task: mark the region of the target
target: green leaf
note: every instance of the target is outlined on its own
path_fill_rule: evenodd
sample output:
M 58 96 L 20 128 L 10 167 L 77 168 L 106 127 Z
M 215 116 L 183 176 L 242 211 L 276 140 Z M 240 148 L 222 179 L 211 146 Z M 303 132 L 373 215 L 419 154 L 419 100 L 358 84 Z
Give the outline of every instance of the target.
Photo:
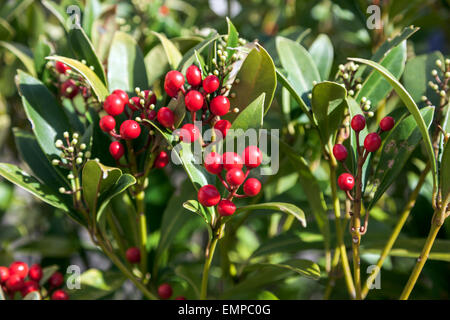
M 18 58 L 23 64 L 26 68 L 29 73 L 35 77 L 36 77 L 36 70 L 34 64 L 33 56 L 30 50 L 22 44 L 2 41 L 0 41 L 0 46 L 8 50 Z
M 263 267 L 271 267 L 289 270 L 306 277 L 316 280 L 320 279 L 320 270 L 319 266 L 315 263 L 309 260 L 297 259 L 294 259 L 279 263 L 274 264 L 270 263 L 259 263 L 250 265 L 245 268 L 245 270 L 250 270 L 259 269 Z
M 329 38 L 326 34 L 320 34 L 311 45 L 309 49 L 309 52 L 319 72 L 320 76 L 322 80 L 327 80 L 330 74 L 331 69 L 333 62 L 334 50 L 331 42 Z
M 269 291 L 265 290 L 258 294 L 257 300 L 279 300 L 279 298 L 271 292 Z
M 42 77 L 41 76 L 46 69 L 45 68 L 47 61 L 46 62 L 46 57 L 50 55 L 51 51 L 51 49 L 50 45 L 42 35 L 39 39 L 39 41 L 36 45 L 34 52 L 34 61 L 35 69 L 40 78 L 42 79 Z
M 375 194 L 368 207 L 368 210 L 372 208 L 392 183 L 394 182 L 418 144 L 422 141 L 422 137 L 413 115 L 410 115 L 405 118 L 393 129 L 385 140 L 378 165 L 374 177 L 374 183 L 377 187 Z M 421 115 L 425 122 L 427 128 L 431 125 L 434 113 L 434 107 L 427 107 L 420 110 Z
M 228 17 L 226 17 L 227 25 L 228 26 L 227 43 L 226 45 L 228 54 L 228 59 L 230 59 L 235 50 L 230 48 L 234 48 L 238 47 L 239 43 L 239 34 L 235 27 L 231 21 Z
M 67 32 L 68 28 L 68 24 L 72 22 L 68 18 L 68 16 L 62 6 L 57 3 L 53 2 L 55 1 L 42 0 L 42 4 L 53 14 L 64 28 Z
M 25 300 L 41 300 L 41 296 L 39 292 L 37 291 L 33 291 L 29 293 L 22 299 Z
M 427 127 L 421 115 L 417 106 L 414 101 L 410 95 L 406 90 L 390 72 L 383 67 L 376 63 L 372 61 L 367 60 L 358 58 L 348 58 L 351 60 L 361 63 L 366 64 L 374 68 L 383 75 L 394 88 L 396 92 L 401 99 L 405 104 L 408 109 L 413 116 L 421 132 L 425 145 L 426 150 L 429 160 L 431 164 L 431 169 L 433 177 L 433 183 L 435 190 L 437 187 L 437 171 L 436 160 L 434 157 L 434 153 L 431 141 L 428 132 Z
M 121 89 L 133 93 L 136 87 L 143 89 L 148 88 L 148 83 L 145 65 L 143 55 L 139 47 L 133 37 L 125 33 L 119 31 L 115 33 L 111 46 L 108 59 L 108 80 L 110 92 L 116 89 Z
M 450 144 L 447 140 L 447 142 L 445 145 L 442 157 L 440 175 L 440 186 L 442 197 L 443 203 L 445 203 L 449 201 L 450 193 Z
M 43 275 L 40 281 L 39 282 L 39 283 L 42 287 L 48 280 L 59 268 L 59 266 L 57 265 L 52 265 L 50 266 L 44 267 L 42 271 L 43 271 Z
M 209 222 L 208 218 L 204 209 L 202 205 L 196 200 L 189 200 L 183 203 L 183 207 L 188 210 L 197 214 L 208 224 Z
M 271 202 L 269 203 L 253 204 L 240 207 L 236 209 L 236 214 L 244 212 L 250 212 L 256 210 L 267 210 L 286 213 L 286 214 L 294 216 L 302 225 L 304 227 L 306 227 L 306 219 L 303 210 L 292 204 L 287 203 L 275 202 Z
M 80 244 L 78 239 L 69 238 L 66 236 L 45 236 L 38 239 L 27 242 L 17 247 L 17 250 L 23 254 L 39 253 L 41 255 L 45 257 L 60 258 L 70 257 L 73 253 L 74 254 L 80 250 Z
M 178 65 L 182 59 L 182 55 L 174 44 L 163 34 L 156 32 L 151 32 L 158 38 L 162 45 L 164 50 L 167 57 L 167 59 L 171 68 L 175 69 L 179 66 Z
M 218 34 L 214 34 L 198 44 L 187 52 L 179 63 L 178 70 L 184 74 L 185 74 L 186 70 L 188 67 L 196 62 L 196 53 L 199 54 L 205 49 L 212 43 L 217 40 L 220 36 Z
M 106 87 L 100 79 L 90 68 L 78 61 L 73 59 L 59 56 L 51 56 L 46 59 L 60 61 L 66 64 L 79 73 L 83 76 L 91 87 L 92 87 L 93 91 L 96 95 L 100 102 L 103 102 L 109 93 Z
M 264 114 L 268 111 L 273 99 L 276 87 L 276 70 L 272 59 L 265 49 L 259 45 L 255 48 L 253 48 L 247 56 L 237 74 L 236 78 L 240 79 L 239 83 L 234 83 L 231 91 L 236 94 L 235 98 L 229 98 L 232 108 L 237 107 L 242 113 L 246 107 L 263 93 L 265 93 L 264 110 Z M 237 117 L 235 113 L 229 118 L 233 119 Z
M 14 36 L 15 32 L 13 27 L 4 19 L 0 17 L 0 39 L 3 40 L 9 40 Z
M 83 18 L 82 25 L 88 37 L 91 37 L 92 27 L 95 21 L 101 13 L 101 3 L 97 0 L 87 0 L 83 14 Z
M 122 274 L 118 272 L 108 271 L 103 271 L 96 269 L 89 269 L 81 274 L 80 284 L 82 288 L 76 289 L 68 290 L 69 295 L 71 300 L 97 300 L 114 293 L 118 289 L 123 285 L 123 283 L 126 279 Z
M 146 55 L 144 59 L 149 84 L 153 84 L 156 81 L 163 77 L 163 75 L 167 72 L 169 68 L 169 64 L 166 53 L 162 45 L 158 44 L 149 51 Z
M 264 109 L 265 93 L 263 93 L 252 102 L 241 112 L 239 114 L 236 118 L 232 123 L 231 129 L 238 130 L 236 129 L 241 129 L 245 131 L 250 128 L 255 129 L 259 129 L 263 126 Z

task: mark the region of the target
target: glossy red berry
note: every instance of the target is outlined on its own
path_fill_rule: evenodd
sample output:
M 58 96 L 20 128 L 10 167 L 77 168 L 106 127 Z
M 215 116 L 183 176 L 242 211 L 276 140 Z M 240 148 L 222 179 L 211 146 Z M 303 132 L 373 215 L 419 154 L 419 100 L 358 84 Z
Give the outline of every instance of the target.
M 389 116 L 385 116 L 380 122 L 380 127 L 382 131 L 388 131 L 390 130 L 394 127 L 395 123 L 395 119 Z
M 74 80 L 70 79 L 67 80 L 61 84 L 61 95 L 67 98 L 72 99 L 79 93 L 79 88 L 76 84 Z
M 219 95 L 212 99 L 210 103 L 210 109 L 213 114 L 218 116 L 222 116 L 228 113 L 228 112 L 230 108 L 230 103 L 227 97 Z
M 208 75 L 203 81 L 203 88 L 206 93 L 212 93 L 216 91 L 219 87 L 220 86 L 220 82 L 217 76 L 213 75 Z
M 35 291 L 39 291 L 40 285 L 39 287 L 39 283 L 33 280 L 27 280 L 29 281 L 25 281 L 23 286 L 21 290 L 21 294 L 23 298 L 24 297 L 31 292 Z
M 24 285 L 24 280 L 17 274 L 11 274 L 7 281 L 6 279 L 5 285 L 8 290 L 8 291 L 13 292 L 18 291 L 22 289 Z
M 207 207 L 214 206 L 218 204 L 220 200 L 220 194 L 216 187 L 212 185 L 205 185 L 199 189 L 197 196 L 198 197 L 198 201 L 203 205 Z
M 174 299 L 175 300 L 187 300 L 186 297 L 182 296 L 179 296 Z
M 48 281 L 49 285 L 54 288 L 59 287 L 63 284 L 64 280 L 64 278 L 63 274 L 59 272 L 56 272 L 52 274 Z
M 215 152 L 210 152 L 204 159 L 204 165 L 206 170 L 212 174 L 218 174 L 221 172 L 223 167 L 222 162 L 222 156 L 219 154 Z
M 181 72 L 174 70 L 167 72 L 165 79 L 164 88 L 166 89 L 166 93 L 170 96 L 175 97 L 178 92 L 184 84 L 184 77 Z
M 351 121 L 351 126 L 354 131 L 359 132 L 365 128 L 366 121 L 364 116 L 360 114 L 358 114 L 354 116 Z
M 236 210 L 236 206 L 232 201 L 225 199 L 224 199 L 219 202 L 217 207 L 218 211 L 218 213 L 222 216 L 231 216 Z
M 186 95 L 185 98 L 185 102 L 186 108 L 190 111 L 197 111 L 201 109 L 204 103 L 204 99 L 202 94 L 198 91 L 194 90 L 190 90 Z
M 136 121 L 132 120 L 126 120 L 121 124 L 120 129 L 120 135 L 121 135 L 123 139 L 128 140 L 136 139 L 140 135 L 141 131 L 141 129 L 139 125 Z
M 226 181 L 233 187 L 241 185 L 244 181 L 245 180 L 245 176 L 244 172 L 241 169 L 235 168 L 231 169 L 226 173 Z
M 364 141 L 364 145 L 365 149 L 369 152 L 373 152 L 377 151 L 381 144 L 381 140 L 380 136 L 376 133 L 371 133 L 367 135 Z
M 333 154 L 337 161 L 343 161 L 347 158 L 348 154 L 347 150 L 345 146 L 341 144 L 335 144 L 333 148 Z
M 198 127 L 190 123 L 186 123 L 188 124 L 183 125 L 181 129 L 180 136 L 181 141 L 188 143 L 191 143 L 199 139 L 200 135 L 200 131 Z
M 29 272 L 29 277 L 30 279 L 35 281 L 38 282 L 42 279 L 43 273 L 43 271 L 40 265 L 38 264 L 34 264 L 30 267 Z
M 0 284 L 3 283 L 5 283 L 8 279 L 10 275 L 9 269 L 8 268 L 4 266 L 0 266 Z
M 113 91 L 112 94 L 114 94 L 120 97 L 122 100 L 124 104 L 128 103 L 129 99 L 128 95 L 125 91 L 120 89 L 117 89 Z
M 262 160 L 262 154 L 260 150 L 257 146 L 248 146 L 248 147 L 244 149 L 242 157 L 247 168 L 251 168 L 250 169 L 258 167 L 261 164 Z
M 59 61 L 56 61 L 55 64 L 55 68 L 58 73 L 62 74 L 66 74 L 68 70 L 72 69 L 67 65 Z
M 101 118 L 99 122 L 99 125 L 102 131 L 107 132 L 111 132 L 114 128 L 115 130 L 116 122 L 113 116 L 107 115 Z
M 244 163 L 241 157 L 238 153 L 232 152 L 225 152 L 222 157 L 223 168 L 228 171 L 229 170 L 235 168 L 242 169 Z
M 124 110 L 126 104 L 120 96 L 115 94 L 110 94 L 105 100 L 103 105 L 104 109 L 109 115 L 114 116 L 120 115 Z
M 230 129 L 232 125 L 230 121 L 223 119 L 221 119 L 214 124 L 214 129 L 216 130 L 216 134 L 218 135 L 217 131 L 221 132 L 222 138 L 225 138 L 229 129 Z
M 164 89 L 168 96 L 173 97 L 177 97 L 178 93 L 179 90 L 175 89 L 172 88 L 167 86 L 167 84 L 164 84 Z
M 51 299 L 54 300 L 69 300 L 69 296 L 67 292 L 63 290 L 57 290 L 52 294 Z
M 172 110 L 167 107 L 163 107 L 158 111 L 157 116 L 157 118 L 158 122 L 162 125 L 167 128 L 169 128 L 173 127 L 174 123 L 174 115 Z
M 246 180 L 243 186 L 243 190 L 246 195 L 251 197 L 255 196 L 260 193 L 261 188 L 261 184 L 259 180 L 255 178 L 250 178 Z
M 27 264 L 23 262 L 19 261 L 16 261 L 12 263 L 9 268 L 10 275 L 17 274 L 22 280 L 26 278 L 28 274 L 29 268 Z
M 166 152 L 165 151 L 161 151 L 157 157 L 155 161 L 155 167 L 160 169 L 165 167 L 168 163 L 169 162 L 169 158 Z
M 173 292 L 172 287 L 167 283 L 162 283 L 158 288 L 158 296 L 162 299 L 168 299 L 172 296 Z
M 201 84 L 202 80 L 202 75 L 200 69 L 195 65 L 191 65 L 186 71 L 186 78 L 188 83 L 192 86 L 197 86 Z
M 127 249 L 126 254 L 126 258 L 130 263 L 135 264 L 139 263 L 141 260 L 141 254 L 139 248 L 135 247 L 131 247 Z
M 131 110 L 136 111 L 142 108 L 142 105 L 140 103 L 140 98 L 135 96 L 136 97 L 132 97 L 130 100 L 129 99 L 126 105 L 131 109 Z
M 121 158 L 124 155 L 125 149 L 121 143 L 117 141 L 112 141 L 109 147 L 109 151 L 112 157 L 117 160 Z
M 355 181 L 354 182 L 354 178 L 351 174 L 347 173 L 342 173 L 338 178 L 338 185 L 341 190 L 348 191 L 353 189 Z

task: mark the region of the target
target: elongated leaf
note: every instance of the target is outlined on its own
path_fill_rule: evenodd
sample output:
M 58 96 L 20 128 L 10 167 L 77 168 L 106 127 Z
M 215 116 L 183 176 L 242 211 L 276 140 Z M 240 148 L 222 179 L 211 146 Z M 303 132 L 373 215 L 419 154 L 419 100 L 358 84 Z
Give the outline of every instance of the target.
M 263 267 L 271 267 L 290 270 L 305 277 L 310 278 L 316 280 L 320 278 L 320 270 L 319 266 L 315 263 L 309 260 L 297 259 L 292 259 L 294 260 L 289 260 L 285 262 L 275 264 L 269 263 L 259 263 L 250 265 L 245 268 L 245 270 L 250 270 L 259 269 Z
M 294 216 L 302 225 L 304 227 L 306 227 L 306 219 L 303 210 L 292 204 L 277 202 L 269 202 L 271 203 L 254 204 L 240 207 L 236 209 L 236 214 L 243 212 L 250 212 L 256 210 L 267 210 L 286 213 L 286 214 Z
M 334 50 L 331 42 L 329 38 L 326 34 L 320 34 L 311 45 L 309 52 L 319 72 L 322 81 L 327 80 L 329 76 L 333 62 Z
M 71 22 L 68 18 L 67 14 L 60 4 L 47 0 L 42 0 L 42 4 L 52 13 L 64 28 L 67 32 L 68 26 Z
M 156 81 L 163 77 L 163 76 L 169 69 L 169 63 L 164 49 L 162 45 L 158 44 L 149 51 L 146 55 L 144 59 L 149 84 L 153 84 Z
M 262 127 L 263 123 L 264 109 L 265 93 L 263 93 L 258 97 L 245 108 L 237 117 L 233 122 L 231 128 L 235 130 L 238 129 L 246 130 L 250 128 L 255 129 L 259 129 Z
M 227 41 L 227 45 L 228 59 L 230 59 L 235 50 L 234 50 L 230 48 L 235 48 L 238 46 L 239 42 L 239 36 L 238 32 L 233 24 L 229 18 L 227 17 L 226 19 L 228 28 Z
M 34 64 L 33 56 L 30 50 L 26 47 L 21 44 L 2 41 L 0 41 L 0 46 L 8 50 L 18 58 L 23 64 L 26 68 L 28 72 L 32 75 L 36 77 L 36 70 Z
M 182 59 L 182 55 L 174 44 L 163 34 L 155 32 L 152 32 L 160 41 L 166 54 L 169 64 L 173 69 L 177 69 L 178 65 Z
M 93 300 L 100 299 L 113 293 L 122 286 L 126 278 L 119 272 L 105 271 L 107 272 L 96 269 L 89 269 L 81 274 L 80 284 L 81 288 L 77 289 L 68 290 L 69 295 L 71 300 Z
M 183 203 L 183 207 L 188 210 L 197 214 L 204 219 L 206 223 L 209 223 L 209 221 L 205 211 L 203 208 L 203 206 L 196 200 L 189 200 Z
M 448 141 L 445 145 L 442 157 L 440 175 L 440 187 L 443 201 L 449 201 L 450 191 L 450 144 Z
M 5 40 L 5 41 L 10 39 L 14 36 L 15 32 L 13 27 L 4 19 L 0 17 L 0 40 Z
M 100 14 L 101 12 L 101 3 L 97 0 L 87 0 L 86 2 L 85 9 L 83 13 L 83 18 L 82 25 L 89 39 L 90 35 L 91 37 L 92 27 L 94 23 L 94 22 Z
M 46 41 L 45 37 L 41 36 L 39 39 L 39 41 L 36 45 L 34 52 L 34 61 L 35 69 L 41 80 L 42 78 L 42 74 L 46 71 L 45 66 L 47 62 L 46 57 L 50 55 L 51 51 L 51 47 L 48 41 Z

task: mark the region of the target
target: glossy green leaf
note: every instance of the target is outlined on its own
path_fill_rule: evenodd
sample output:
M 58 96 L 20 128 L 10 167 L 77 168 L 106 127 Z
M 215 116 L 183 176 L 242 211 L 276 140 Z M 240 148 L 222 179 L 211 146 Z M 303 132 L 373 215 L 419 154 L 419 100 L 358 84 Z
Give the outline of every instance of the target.
M 18 58 L 23 64 L 26 68 L 29 73 L 35 77 L 36 77 L 36 70 L 34 64 L 33 55 L 29 49 L 21 44 L 17 43 L 7 42 L 4 41 L 0 41 L 0 47 L 2 47 L 8 50 Z
M 81 274 L 80 284 L 81 288 L 77 289 L 68 290 L 69 295 L 71 300 L 95 300 L 100 299 L 112 294 L 121 287 L 126 279 L 120 272 L 107 271 L 103 271 L 96 269 L 89 269 Z
M 329 38 L 326 34 L 320 34 L 314 41 L 309 48 L 309 52 L 319 72 L 322 81 L 327 80 L 330 74 L 331 68 L 333 63 L 334 51 L 332 44 Z
M 47 61 L 45 58 L 51 54 L 51 47 L 48 41 L 42 36 L 39 38 L 39 42 L 36 45 L 34 52 L 34 63 L 35 69 L 40 78 L 42 79 L 41 75 L 44 73 Z
M 89 38 L 91 35 L 92 29 L 94 22 L 98 17 L 101 13 L 101 4 L 99 0 L 87 0 L 83 14 L 83 17 L 82 26 L 86 33 Z
M 442 157 L 440 173 L 440 186 L 442 197 L 444 203 L 449 201 L 450 193 L 450 143 L 448 142 L 444 145 L 444 149 Z
M 162 45 L 158 44 L 149 51 L 146 55 L 144 59 L 149 84 L 153 84 L 156 81 L 163 77 L 169 69 L 169 63 L 164 49 Z
M 258 294 L 257 300 L 279 300 L 279 298 L 271 292 L 269 291 L 265 290 Z
M 228 59 L 230 59 L 235 50 L 231 49 L 232 48 L 236 48 L 239 44 L 239 34 L 235 27 L 231 21 L 228 17 L 226 17 L 227 25 L 228 26 L 227 43 L 226 45 L 228 54 Z
M 164 34 L 158 33 L 153 31 L 152 33 L 158 38 L 162 45 L 164 50 L 167 57 L 168 62 L 172 69 L 177 69 L 178 65 L 182 59 L 182 55 L 177 48 Z
M 282 212 L 293 216 L 301 223 L 303 227 L 306 227 L 306 219 L 303 210 L 292 204 L 287 203 L 275 202 L 271 202 L 269 203 L 253 204 L 240 207 L 236 209 L 236 214 L 244 212 L 249 212 L 257 210 L 268 210 L 278 212 Z
M 236 129 L 241 129 L 245 131 L 250 128 L 255 129 L 259 129 L 263 126 L 264 109 L 265 93 L 263 93 L 252 102 L 241 112 L 239 114 L 236 118 L 232 123 L 231 129 L 238 130 Z
M 200 203 L 196 200 L 189 200 L 185 202 L 184 201 L 183 206 L 184 208 L 192 212 L 197 214 L 204 219 L 206 223 L 209 223 L 209 221 L 205 211 Z
M 33 291 L 29 293 L 22 299 L 25 300 L 41 300 L 41 296 L 39 292 L 37 291 Z

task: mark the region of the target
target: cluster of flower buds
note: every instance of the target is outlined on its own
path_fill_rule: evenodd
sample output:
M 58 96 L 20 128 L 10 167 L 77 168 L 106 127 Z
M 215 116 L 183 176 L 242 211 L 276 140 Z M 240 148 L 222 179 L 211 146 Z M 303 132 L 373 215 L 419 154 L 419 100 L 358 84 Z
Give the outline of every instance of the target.
M 9 297 L 11 299 L 15 298 L 16 293 L 20 293 L 23 298 L 32 292 L 38 292 L 42 298 L 47 295 L 51 297 L 52 300 L 68 300 L 69 296 L 67 292 L 59 288 L 63 285 L 64 279 L 63 275 L 59 272 L 55 272 L 48 280 L 45 284 L 41 281 L 43 277 L 43 272 L 42 267 L 38 264 L 34 264 L 29 267 L 25 262 L 19 261 L 15 261 L 8 267 L 0 266 L 0 285 L 2 289 Z
M 339 65 L 338 70 L 339 70 L 337 75 L 339 80 L 341 80 L 344 84 L 348 92 L 348 96 L 353 96 L 361 89 L 362 85 L 361 86 L 362 79 L 360 78 L 355 78 L 356 72 L 358 70 L 359 66 L 360 65 L 356 64 L 352 61 L 344 65 L 342 64 Z
M 441 108 L 445 107 L 449 101 L 449 91 L 450 69 L 450 59 L 447 59 L 443 62 L 439 59 L 435 62 L 438 69 L 432 69 L 431 74 L 435 81 L 429 81 L 428 85 L 431 89 L 435 91 L 437 95 L 441 98 L 440 107 Z M 425 102 L 429 105 L 432 105 L 431 101 L 425 96 L 423 96 L 421 100 Z
M 58 83 L 60 83 L 59 87 L 61 96 L 73 100 L 80 92 L 85 100 L 86 101 L 91 95 L 90 86 L 86 85 L 84 79 L 79 75 L 74 74 L 69 66 L 57 60 L 54 65 L 50 65 L 55 71 L 58 76 Z M 86 64 L 86 60 L 82 60 L 82 63 Z M 93 66 L 89 67 L 93 70 Z

